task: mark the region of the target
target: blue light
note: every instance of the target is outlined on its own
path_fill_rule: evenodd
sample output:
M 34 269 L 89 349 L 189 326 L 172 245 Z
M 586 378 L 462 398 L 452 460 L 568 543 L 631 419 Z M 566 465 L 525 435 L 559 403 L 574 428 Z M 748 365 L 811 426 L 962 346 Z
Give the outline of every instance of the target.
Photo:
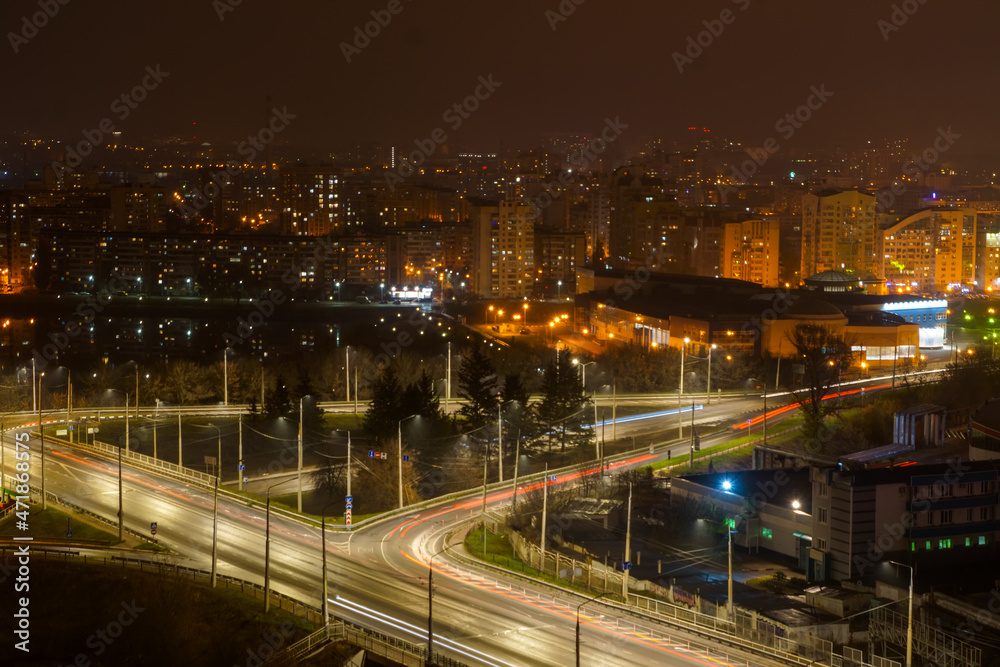
M 732 482 L 728 480 L 724 480 L 722 484 L 723 489 L 726 491 L 730 491 L 732 487 Z

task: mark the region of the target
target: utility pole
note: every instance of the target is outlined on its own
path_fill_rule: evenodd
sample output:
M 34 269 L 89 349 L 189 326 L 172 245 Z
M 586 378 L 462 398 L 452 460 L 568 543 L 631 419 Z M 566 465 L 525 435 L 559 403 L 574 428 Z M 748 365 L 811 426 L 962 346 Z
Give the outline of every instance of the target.
M 302 514 L 302 479 L 303 457 L 303 398 L 300 398 L 300 415 L 298 433 L 298 480 L 297 503 L 297 511 Z
M 627 525 L 624 560 L 623 567 L 623 586 L 622 593 L 623 599 L 627 604 L 628 586 L 628 580 L 631 563 L 630 565 L 631 553 L 630 547 L 631 525 L 632 489 L 632 485 L 630 482 L 629 489 L 629 494 L 627 510 Z
M 502 404 L 498 406 L 498 466 L 499 482 L 503 483 L 503 452 L 502 429 Z
M 520 432 L 519 430 L 516 446 L 515 465 L 513 489 L 512 506 L 511 510 L 512 514 L 516 510 L 517 492 L 518 487 L 519 465 Z M 2 433 L 2 429 L 0 429 L 0 433 Z
M 45 445 L 41 406 L 41 377 L 39 377 L 37 391 L 37 407 L 39 432 L 41 447 L 41 474 L 42 504 L 43 510 L 47 508 L 47 501 L 45 487 Z M 119 463 L 119 495 L 121 492 L 120 462 Z M 34 372 L 34 361 L 33 363 L 33 374 Z
M 179 407 L 177 416 L 178 420 L 178 466 L 183 468 L 182 449 L 182 417 Z
M 486 527 L 485 526 L 485 518 L 487 506 L 487 473 L 488 457 L 484 455 L 483 489 L 482 504 L 482 513 L 484 516 L 484 525 L 483 529 L 485 534 Z
M 72 413 L 72 393 L 71 372 L 67 368 L 67 417 L 66 417 L 69 442 L 72 444 L 73 440 Z
M 596 394 L 596 389 L 593 393 L 594 415 L 594 426 L 595 448 L 595 458 L 600 460 L 600 448 L 598 436 L 598 410 Z
M 616 384 L 617 383 L 613 382 L 613 393 L 612 416 L 612 424 L 613 434 L 612 432 L 613 442 L 617 441 L 616 433 Z
M 542 521 L 540 545 L 541 547 L 541 570 L 544 575 L 546 544 L 547 499 L 547 491 L 549 482 L 548 469 L 548 463 L 545 464 L 543 487 L 543 502 Z
M 224 350 L 224 406 L 228 406 L 228 345 Z
M 451 342 L 447 342 L 447 359 L 446 366 L 447 370 L 446 375 L 446 385 L 445 408 L 445 414 L 449 412 L 450 399 L 451 395 Z
M 358 370 L 359 369 L 355 368 L 354 377 L 354 414 L 357 415 L 358 413 Z
M 351 379 L 350 370 L 350 346 L 346 346 L 345 353 L 345 378 L 346 402 L 350 402 L 351 398 L 350 383 Z
M 765 385 L 763 397 L 763 403 L 764 411 L 762 423 L 762 444 L 766 447 L 766 428 L 767 406 L 767 402 L 766 400 L 767 396 L 766 383 Z
M 130 440 L 129 419 L 129 397 L 127 393 L 125 395 L 125 423 L 126 427 L 125 432 L 125 439 L 126 451 L 129 451 Z
M 779 338 L 778 350 L 777 365 L 775 387 L 776 385 L 776 391 L 780 384 L 780 373 L 781 351 L 781 341 Z
M 238 414 L 238 490 L 243 491 L 243 481 L 245 468 L 242 470 L 239 469 L 240 466 L 243 466 L 242 445 L 242 411 Z M 154 428 L 154 434 L 155 432 L 155 426 Z
M 734 618 L 733 589 L 732 551 L 733 547 L 732 538 L 732 531 L 727 523 L 726 526 L 728 538 L 728 577 L 727 600 L 727 620 L 733 622 Z
M 119 542 L 123 542 L 123 519 L 124 515 L 123 510 L 122 470 L 122 451 L 119 445 L 118 452 L 118 519 L 118 528 Z M 43 500 L 44 498 L 44 491 L 43 493 Z

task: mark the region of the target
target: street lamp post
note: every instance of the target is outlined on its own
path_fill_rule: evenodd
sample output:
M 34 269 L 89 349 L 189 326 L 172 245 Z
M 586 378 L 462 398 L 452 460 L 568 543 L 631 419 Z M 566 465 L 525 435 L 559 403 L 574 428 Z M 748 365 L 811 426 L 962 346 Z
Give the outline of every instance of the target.
M 37 389 L 37 399 L 36 404 L 38 416 L 38 420 L 41 449 L 41 472 L 42 504 L 43 510 L 47 508 L 45 485 L 45 444 L 41 408 L 41 383 L 44 372 L 38 376 Z M 119 473 L 119 490 L 121 478 Z M 34 372 L 34 364 L 33 366 L 33 374 Z
M 265 607 L 265 613 L 269 612 L 270 602 L 270 577 L 269 573 L 270 551 L 270 543 L 269 539 L 270 525 L 270 495 L 271 489 L 288 482 L 294 478 L 289 478 L 268 487 L 266 491 L 266 518 L 265 541 L 265 580 L 264 585 Z
M 325 626 L 329 624 L 328 591 L 328 580 L 327 553 L 325 537 L 326 533 L 325 521 L 326 517 L 326 510 L 337 502 L 337 500 L 326 505 L 322 510 L 321 533 L 322 565 L 323 596 L 322 605 L 323 618 Z
M 576 609 L 576 629 L 575 633 L 576 663 L 576 667 L 580 667 L 580 630 L 581 632 L 580 616 L 581 608 L 589 603 L 608 595 L 607 591 L 602 593 L 591 598 L 578 605 Z
M 913 622 L 914 574 L 915 576 L 915 567 L 895 561 L 889 561 L 889 563 L 902 567 L 910 568 L 910 578 L 908 598 L 908 618 L 906 648 L 906 667 L 912 667 L 912 644 Z
M 449 548 L 446 542 L 444 547 L 429 558 L 428 565 L 428 624 L 427 645 L 428 643 L 426 665 L 430 666 L 435 664 L 433 656 L 433 559 L 445 551 Z
M 558 280 L 557 282 L 558 288 L 558 293 L 557 300 L 561 300 L 561 294 L 562 280 Z
M 683 424 L 681 412 L 682 410 L 682 397 L 684 389 L 684 364 L 687 344 L 690 342 L 690 338 L 685 337 L 682 342 L 682 348 L 679 383 L 678 398 L 678 438 L 683 438 Z
M 402 433 L 401 429 L 402 423 L 410 419 L 418 418 L 421 415 L 415 414 L 399 420 L 398 425 L 398 505 L 400 510 L 404 507 L 403 499 L 402 466 Z
M 711 344 L 708 349 L 706 387 L 706 404 L 711 405 L 711 373 L 712 355 L 712 351 L 717 348 L 717 344 Z
M 227 346 L 224 350 L 224 406 L 228 406 L 228 357 L 229 347 Z
M 218 493 L 221 476 L 221 428 L 217 425 L 209 423 L 204 425 L 194 425 L 203 428 L 215 428 L 217 432 L 217 457 L 215 463 L 216 471 L 214 489 L 213 522 L 213 534 L 211 564 L 211 585 L 215 589 L 217 581 L 218 526 Z
M 586 367 L 592 364 L 596 363 L 596 361 L 592 361 L 584 363 L 581 363 L 576 359 L 573 360 L 574 365 L 579 365 L 581 369 L 582 375 L 582 386 L 585 391 L 586 388 Z

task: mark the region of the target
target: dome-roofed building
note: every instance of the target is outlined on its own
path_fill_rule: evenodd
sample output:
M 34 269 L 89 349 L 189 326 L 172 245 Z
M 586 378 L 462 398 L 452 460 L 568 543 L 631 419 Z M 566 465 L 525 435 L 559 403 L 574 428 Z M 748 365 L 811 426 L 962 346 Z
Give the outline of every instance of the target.
M 821 272 L 804 279 L 805 288 L 816 291 L 831 292 L 843 292 L 854 291 L 858 289 L 862 286 L 862 282 L 855 277 L 845 272 L 829 270 Z

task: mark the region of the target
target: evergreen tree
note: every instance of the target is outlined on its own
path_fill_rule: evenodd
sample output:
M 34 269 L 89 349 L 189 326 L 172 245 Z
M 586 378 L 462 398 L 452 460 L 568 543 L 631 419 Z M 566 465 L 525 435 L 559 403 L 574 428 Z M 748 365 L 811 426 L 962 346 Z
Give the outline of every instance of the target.
M 543 378 L 543 398 L 538 408 L 538 415 L 550 443 L 556 438 L 563 450 L 567 444 L 583 444 L 593 441 L 593 432 L 583 427 L 590 422 L 586 408 L 589 404 L 579 381 L 579 376 L 568 355 L 560 354 L 555 361 L 549 364 Z
M 376 446 L 381 446 L 391 440 L 396 434 L 398 421 L 407 415 L 402 414 L 402 394 L 396 372 L 392 366 L 387 366 L 380 374 L 374 384 L 372 399 L 364 416 L 363 425 L 366 432 Z
M 442 416 L 439 397 L 435 389 L 433 380 L 427 370 L 423 369 L 416 381 L 409 385 L 403 393 L 401 411 L 404 417 L 416 414 L 432 422 L 438 421 Z
M 279 376 L 274 389 L 267 393 L 264 409 L 266 415 L 273 418 L 278 417 L 288 417 L 291 413 L 291 402 L 289 397 L 288 390 L 281 378 Z
M 505 440 L 517 438 L 530 438 L 535 435 L 537 427 L 533 408 L 530 404 L 530 395 L 520 373 L 513 373 L 505 376 L 501 391 L 502 416 L 504 421 Z
M 301 409 L 304 427 L 308 429 L 315 429 L 320 428 L 323 411 L 318 405 L 318 398 L 312 385 L 311 379 L 308 370 L 300 366 L 298 380 L 295 390 L 295 396 L 297 401 L 302 401 Z
M 497 375 L 493 364 L 483 351 L 482 346 L 476 346 L 463 358 L 458 374 L 459 395 L 468 401 L 459 408 L 459 414 L 466 418 L 469 429 L 479 428 L 495 420 L 498 402 L 497 391 Z

